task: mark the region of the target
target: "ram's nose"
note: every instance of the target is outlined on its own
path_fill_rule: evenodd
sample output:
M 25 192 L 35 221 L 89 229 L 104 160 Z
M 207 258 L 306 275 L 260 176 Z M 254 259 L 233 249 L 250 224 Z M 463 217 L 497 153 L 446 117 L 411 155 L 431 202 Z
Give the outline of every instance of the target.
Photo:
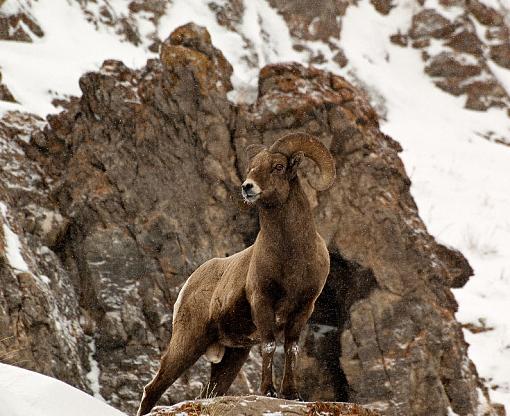
M 251 179 L 247 179 L 241 186 L 242 190 L 242 195 L 246 202 L 251 203 L 253 203 L 260 197 L 261 191 L 260 187 Z
M 248 181 L 245 181 L 242 185 L 242 189 L 245 193 L 249 193 L 253 188 L 253 183 Z

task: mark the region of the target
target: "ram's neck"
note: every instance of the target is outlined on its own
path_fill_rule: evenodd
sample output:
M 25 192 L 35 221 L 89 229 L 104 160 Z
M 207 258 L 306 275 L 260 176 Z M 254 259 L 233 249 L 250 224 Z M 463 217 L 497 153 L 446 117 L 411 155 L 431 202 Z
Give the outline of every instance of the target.
M 315 240 L 316 230 L 309 202 L 297 178 L 291 184 L 288 200 L 283 204 L 276 206 L 259 206 L 260 233 L 266 244 L 268 244 L 276 250 L 288 252 L 296 252 L 296 254 L 310 246 Z

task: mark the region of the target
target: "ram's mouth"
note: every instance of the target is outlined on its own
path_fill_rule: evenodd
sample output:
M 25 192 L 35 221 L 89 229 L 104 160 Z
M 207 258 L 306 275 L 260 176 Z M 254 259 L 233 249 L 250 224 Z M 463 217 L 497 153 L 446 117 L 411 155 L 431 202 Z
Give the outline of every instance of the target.
M 249 191 L 247 192 L 243 190 L 242 191 L 242 195 L 244 199 L 247 203 L 252 204 L 256 202 L 259 199 L 261 192 L 255 193 Z

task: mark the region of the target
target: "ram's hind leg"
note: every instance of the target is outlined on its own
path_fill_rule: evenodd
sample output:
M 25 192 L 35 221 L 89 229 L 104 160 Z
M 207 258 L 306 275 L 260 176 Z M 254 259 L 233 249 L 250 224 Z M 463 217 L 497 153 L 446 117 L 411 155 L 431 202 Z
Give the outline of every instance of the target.
M 162 357 L 159 370 L 153 380 L 145 386 L 141 402 L 136 416 L 141 416 L 150 412 L 164 392 L 174 383 L 179 376 L 196 362 L 201 355 L 205 352 L 205 348 L 208 344 L 207 340 L 201 339 L 198 337 L 184 339 L 174 334 L 166 351 Z
M 243 365 L 248 357 L 251 348 L 233 348 L 227 347 L 222 360 L 218 363 L 211 363 L 211 377 L 205 393 L 208 397 L 225 395 Z

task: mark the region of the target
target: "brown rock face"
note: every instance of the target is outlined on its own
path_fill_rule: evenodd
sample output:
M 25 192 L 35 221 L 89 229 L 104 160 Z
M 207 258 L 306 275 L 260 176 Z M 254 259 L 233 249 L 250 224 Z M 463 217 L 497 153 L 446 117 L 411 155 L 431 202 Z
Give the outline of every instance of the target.
M 480 67 L 476 65 L 465 64 L 451 56 L 449 53 L 442 53 L 429 60 L 429 63 L 425 69 L 425 72 L 432 77 L 455 78 L 462 80 L 479 75 L 481 71 Z
M 260 75 L 259 98 L 255 108 L 246 112 L 249 137 L 259 136 L 268 144 L 284 130 L 300 129 L 323 138 L 337 159 L 337 184 L 317 201 L 317 222 L 334 256 L 330 284 L 337 285 L 336 309 L 340 311 L 348 302 L 345 322 L 337 316 L 337 326 L 341 329 L 341 366 L 347 380 L 349 400 L 370 404 L 386 414 L 443 414 L 448 402 L 457 413 L 474 412 L 478 405 L 476 373 L 464 373 L 466 348 L 460 327 L 454 320 L 455 301 L 449 289 L 453 282 L 467 278 L 471 271 L 468 266 L 454 276 L 443 249 L 427 233 L 409 193 L 409 180 L 397 155 L 399 147 L 394 141 L 380 133 L 375 113 L 344 79 L 320 71 L 308 70 L 296 65 L 279 65 L 265 68 Z M 342 286 L 346 273 L 341 270 L 341 258 L 363 275 L 358 286 Z M 434 398 L 426 403 L 416 397 Z M 448 255 L 460 257 L 449 250 Z
M 504 20 L 503 16 L 499 14 L 496 10 L 476 0 L 467 0 L 466 5 L 470 13 L 482 24 L 488 26 L 500 26 L 504 24 Z
M 424 9 L 424 10 L 415 15 L 412 20 L 412 26 L 409 34 L 411 38 L 415 39 L 423 37 L 444 38 L 451 34 L 455 29 L 454 25 L 447 19 L 432 9 Z
M 40 129 L 44 124 L 40 118 L 16 112 L 9 112 L 0 119 L 0 212 L 0 361 L 38 371 L 65 381 L 90 392 L 86 375 L 89 370 L 87 341 L 80 323 L 80 306 L 72 289 L 71 274 L 63 267 L 54 251 L 46 246 L 52 244 L 65 227 L 65 222 L 54 203 L 48 198 L 49 184 L 38 164 L 27 159 L 22 149 L 32 134 Z M 13 259 L 18 251 L 23 260 Z M 16 248 L 19 243 L 21 251 Z
M 490 107 L 504 107 L 508 101 L 508 96 L 504 88 L 494 79 L 488 79 L 482 80 L 475 78 L 482 74 L 484 70 L 477 65 L 467 64 L 460 58 L 444 52 L 431 58 L 425 68 L 425 72 L 436 80 L 436 85 L 445 91 L 455 95 L 466 94 L 467 98 L 466 103 L 466 108 L 483 111 Z
M 135 409 L 142 388 L 155 372 L 160 353 L 170 336 L 172 307 L 181 284 L 197 266 L 211 257 L 228 255 L 243 248 L 255 229 L 255 221 L 239 211 L 237 200 L 232 198 L 240 184 L 231 143 L 230 131 L 235 112 L 224 96 L 230 87 L 231 68 L 220 52 L 211 45 L 208 31 L 193 24 L 179 29 L 163 44 L 160 61 L 150 61 L 142 72 L 132 71 L 119 62 L 107 60 L 99 73 L 86 74 L 80 81 L 83 94 L 81 101 L 59 116 L 50 118 L 50 127 L 40 145 L 42 162 L 59 181 L 53 190 L 53 196 L 70 222 L 67 232 L 56 249 L 67 266 L 74 271 L 76 290 L 81 305 L 92 321 L 88 326 L 97 347 L 96 358 L 99 364 L 101 392 L 111 403 L 128 411 Z M 171 392 L 173 400 L 196 397 L 201 391 L 196 379 L 207 372 L 202 362 L 192 378 L 176 384 Z
M 323 0 L 315 1 L 313 6 L 306 2 L 292 2 L 277 0 L 271 0 L 270 3 L 274 7 L 283 15 L 289 26 L 292 35 L 299 39 L 316 40 L 322 40 L 327 41 L 330 37 L 334 37 L 338 38 L 340 33 L 340 27 L 337 21 L 337 15 L 341 13 L 343 7 L 341 2 L 330 0 Z
M 493 45 L 490 49 L 490 53 L 491 59 L 499 65 L 505 68 L 510 69 L 510 42 L 505 44 Z
M 340 38 L 341 24 L 340 16 L 343 16 L 348 5 L 348 2 L 341 0 L 314 0 L 313 2 L 301 1 L 270 0 L 271 6 L 277 9 L 279 13 L 283 16 L 295 41 L 295 49 L 300 50 L 308 50 L 310 57 L 309 59 L 311 64 L 323 63 L 325 60 L 321 53 L 317 53 L 306 46 L 306 43 L 301 41 L 322 41 L 326 43 L 331 50 L 335 52 L 334 61 L 343 67 L 348 63 L 342 49 L 337 44 L 330 40 Z
M 44 34 L 44 33 L 39 25 L 29 12 L 21 12 L 13 14 L 5 14 L 0 11 L 0 40 L 8 40 L 26 42 L 32 42 L 31 34 L 41 38 Z
M 453 49 L 460 52 L 463 52 L 477 56 L 479 56 L 483 53 L 481 42 L 475 33 L 467 31 L 462 31 L 450 37 L 450 40 L 445 44 Z
M 391 0 L 371 0 L 371 2 L 377 11 L 382 14 L 385 15 L 389 14 L 389 13 L 394 6 Z
M 410 181 L 399 158 L 400 145 L 380 131 L 376 113 L 357 89 L 340 76 L 295 64 L 269 65 L 260 71 L 258 100 L 251 106 L 235 106 L 227 100 L 231 67 L 203 28 L 190 24 L 176 30 L 161 46 L 161 59 L 148 61 L 146 67 L 135 71 L 116 61 L 106 61 L 99 72 L 87 73 L 79 80 L 83 95 L 58 116 L 51 116 L 44 131 L 29 131 L 30 144 L 19 141 L 31 159 L 22 169 L 33 169 L 42 180 L 27 191 L 4 186 L 10 227 L 19 235 L 30 272 L 15 271 L 4 253 L 0 265 L 0 327 L 15 333 L 19 316 L 27 316 L 27 329 L 47 328 L 41 337 L 28 333 L 26 344 L 36 351 L 47 351 L 47 356 L 28 356 L 26 366 L 60 377 L 84 389 L 99 381 L 100 393 L 113 405 L 133 413 L 142 389 L 155 372 L 160 354 L 171 334 L 172 307 L 182 283 L 196 267 L 211 257 L 231 255 L 253 241 L 257 229 L 255 213 L 240 202 L 239 187 L 246 165 L 245 146 L 254 143 L 270 144 L 284 133 L 301 130 L 319 137 L 329 148 L 337 163 L 337 181 L 331 189 L 318 195 L 309 184 L 314 181 L 314 164 L 305 162 L 301 174 L 321 232 L 331 252 L 331 274 L 303 340 L 299 367 L 301 392 L 307 400 L 347 400 L 363 404 L 385 415 L 447 415 L 448 408 L 461 415 L 475 414 L 481 405 L 494 414 L 467 353 L 461 328 L 453 316 L 457 306 L 449 288 L 464 285 L 472 271 L 461 254 L 438 244 L 427 232 L 409 191 Z M 173 402 L 196 397 L 207 378 L 208 366 L 201 360 L 168 391 Z M 254 392 L 260 378 L 256 349 L 231 391 L 236 394 Z M 61 344 L 56 322 L 70 322 L 65 337 L 70 342 Z M 49 319 L 44 304 L 56 306 L 59 319 Z M 91 380 L 89 367 L 97 362 L 100 380 Z M 43 214 L 53 212 L 54 225 L 44 227 Z M 50 277 L 48 292 L 34 290 L 44 284 L 41 274 Z M 3 141 L 13 137 L 0 130 Z
M 0 84 L 0 101 L 15 102 L 17 101 L 15 99 L 9 90 L 4 84 Z

